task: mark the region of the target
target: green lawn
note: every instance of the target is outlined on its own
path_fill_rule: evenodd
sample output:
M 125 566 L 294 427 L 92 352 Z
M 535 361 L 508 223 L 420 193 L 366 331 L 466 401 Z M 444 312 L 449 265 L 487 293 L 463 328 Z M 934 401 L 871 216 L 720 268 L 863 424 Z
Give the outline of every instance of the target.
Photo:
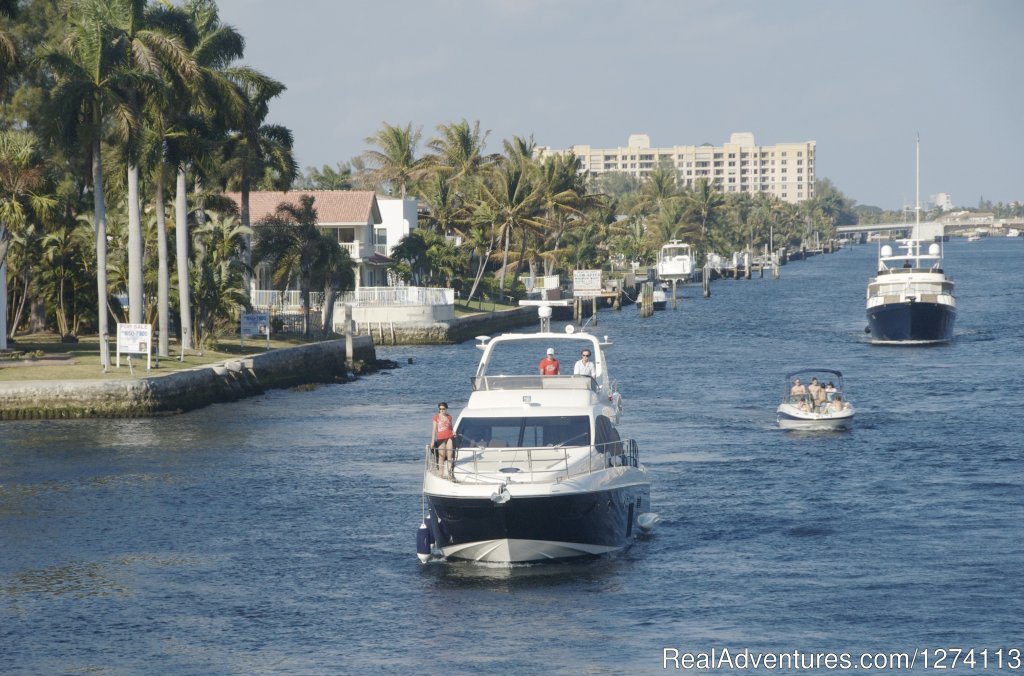
M 144 377 L 148 375 L 157 375 L 268 351 L 266 340 L 247 340 L 243 349 L 236 338 L 233 342 L 220 341 L 214 349 L 204 350 L 203 354 L 190 351 L 181 362 L 178 347 L 173 341 L 170 347 L 171 359 L 160 359 L 158 367 L 154 356 L 151 362 L 153 369 L 147 372 L 144 355 L 132 355 L 132 370 L 128 367 L 126 355 L 122 355 L 120 368 L 116 368 L 116 344 L 111 340 L 110 349 L 111 368 L 104 374 L 101 365 L 98 336 L 79 337 L 79 343 L 61 343 L 59 336 L 52 334 L 34 334 L 17 338 L 17 342 L 9 347 L 12 352 L 0 355 L 0 382 L 39 380 L 65 380 Z M 290 347 L 314 341 L 283 337 L 270 340 L 270 349 Z
M 517 303 L 505 304 L 488 301 L 474 301 L 468 304 L 464 301 L 455 300 L 455 310 L 456 316 L 463 316 L 485 312 L 491 312 L 511 309 L 519 307 Z

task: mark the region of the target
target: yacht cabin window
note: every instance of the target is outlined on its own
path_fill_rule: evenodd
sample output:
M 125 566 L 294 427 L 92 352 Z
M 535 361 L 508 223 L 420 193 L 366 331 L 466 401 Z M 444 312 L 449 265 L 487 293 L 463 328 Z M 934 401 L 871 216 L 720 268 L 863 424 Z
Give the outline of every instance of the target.
M 550 446 L 586 446 L 591 444 L 590 422 L 588 416 L 547 416 L 541 417 L 506 418 L 493 417 L 466 417 L 461 420 L 456 431 L 459 448 L 484 447 L 519 447 L 530 448 Z

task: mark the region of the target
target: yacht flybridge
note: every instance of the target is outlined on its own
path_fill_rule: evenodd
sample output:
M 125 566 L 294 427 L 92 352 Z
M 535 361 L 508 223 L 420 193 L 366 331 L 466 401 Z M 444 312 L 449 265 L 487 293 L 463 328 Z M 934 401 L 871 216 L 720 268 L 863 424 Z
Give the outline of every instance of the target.
M 418 555 L 423 562 L 433 558 L 504 564 L 526 563 L 603 555 L 624 549 L 656 524 L 659 518 L 650 511 L 650 483 L 634 440 L 620 437 L 616 427 L 622 410 L 622 399 L 608 373 L 607 341 L 569 326 L 566 333 L 551 333 L 542 317 L 542 332 L 478 338 L 483 353 L 474 378 L 468 402 L 456 420 L 456 458 L 452 475 L 439 470 L 431 449 L 426 449 L 423 488 L 425 517 L 418 536 Z M 539 375 L 538 361 L 551 347 L 562 368 L 559 375 Z M 572 375 L 573 365 L 585 350 L 590 352 L 595 375 Z

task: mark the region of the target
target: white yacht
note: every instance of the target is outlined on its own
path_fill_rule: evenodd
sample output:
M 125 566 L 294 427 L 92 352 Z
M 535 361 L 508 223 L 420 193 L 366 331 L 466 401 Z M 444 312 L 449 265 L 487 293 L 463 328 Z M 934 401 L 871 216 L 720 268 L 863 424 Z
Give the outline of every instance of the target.
M 887 343 L 938 343 L 952 341 L 957 310 L 956 300 L 953 294 L 954 283 L 944 273 L 942 266 L 942 245 L 937 242 L 928 243 L 915 239 L 898 241 L 880 247 L 877 274 L 869 282 L 867 289 L 866 313 L 868 324 L 866 330 L 871 336 L 872 342 Z
M 437 558 L 501 564 L 514 564 L 589 557 L 623 550 L 659 521 L 650 510 L 650 481 L 634 439 L 622 438 L 617 428 L 623 401 L 608 373 L 607 341 L 569 326 L 565 334 L 549 332 L 542 318 L 542 331 L 530 334 L 506 334 L 493 338 L 479 337 L 482 353 L 467 404 L 456 420 L 456 462 L 451 476 L 438 470 L 428 447 L 426 454 L 423 487 L 425 518 L 418 535 L 417 552 L 422 562 Z M 549 347 L 561 361 L 561 375 L 540 376 L 537 363 Z M 572 366 L 583 350 L 590 350 L 596 375 L 571 375 Z
M 957 308 L 953 294 L 954 282 L 945 275 L 943 268 L 943 248 L 941 242 L 923 240 L 920 233 L 920 203 L 918 195 L 915 211 L 915 224 L 911 238 L 880 246 L 876 274 L 868 282 L 866 304 L 867 331 L 873 343 L 914 344 L 941 343 L 952 341 Z
M 852 427 L 855 410 L 846 395 L 842 373 L 832 369 L 802 369 L 785 375 L 781 402 L 777 408 L 777 422 L 780 429 L 795 430 L 838 430 Z M 815 386 L 821 389 L 819 394 Z
M 660 280 L 667 282 L 688 282 L 693 280 L 695 271 L 695 258 L 690 244 L 675 240 L 671 240 L 662 246 L 659 252 L 657 264 L 657 273 Z

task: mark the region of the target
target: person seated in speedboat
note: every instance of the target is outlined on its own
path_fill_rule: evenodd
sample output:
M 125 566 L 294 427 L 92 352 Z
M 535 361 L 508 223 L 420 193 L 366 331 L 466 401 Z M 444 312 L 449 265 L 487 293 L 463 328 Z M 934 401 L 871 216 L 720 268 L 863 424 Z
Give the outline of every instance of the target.
M 846 409 L 846 405 L 842 398 L 842 394 L 836 393 L 833 399 L 827 405 L 826 412 L 833 414 L 840 413 Z
M 807 391 L 811 398 L 813 404 L 815 408 L 819 407 L 825 402 L 826 398 L 824 388 L 819 383 L 816 377 L 812 377 L 810 384 L 807 388 Z
M 790 392 L 792 403 L 796 403 L 804 397 L 807 393 L 807 389 L 801 382 L 799 378 L 795 378 L 793 382 Z
M 826 398 L 828 402 L 832 401 L 837 393 L 837 390 L 833 382 L 830 381 L 825 388 Z

